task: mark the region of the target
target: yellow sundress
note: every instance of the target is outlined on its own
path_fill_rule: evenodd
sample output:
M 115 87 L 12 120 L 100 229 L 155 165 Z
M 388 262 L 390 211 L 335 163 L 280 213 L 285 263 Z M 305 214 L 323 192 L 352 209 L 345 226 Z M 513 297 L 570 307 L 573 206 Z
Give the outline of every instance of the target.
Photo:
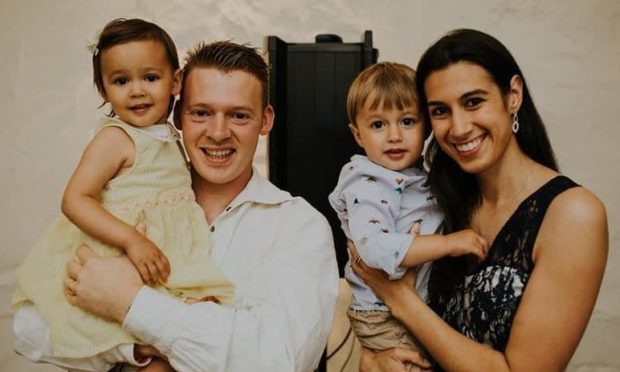
M 233 287 L 209 256 L 211 249 L 209 231 L 203 211 L 195 201 L 189 172 L 178 141 L 178 132 L 169 124 L 157 124 L 167 126 L 169 135 L 159 137 L 144 129 L 136 128 L 115 119 L 106 119 L 100 128 L 117 127 L 123 130 L 132 140 L 135 146 L 135 161 L 130 170 L 107 182 L 100 196 L 100 203 L 111 213 L 131 226 L 144 221 L 147 226 L 147 235 L 165 254 L 171 266 L 171 272 L 165 285 L 155 289 L 181 299 L 214 296 L 224 305 L 233 301 Z M 70 305 L 64 297 L 62 284 L 67 262 L 73 258 L 75 249 L 84 243 L 101 256 L 114 256 L 122 254 L 120 250 L 106 245 L 82 232 L 65 217 L 61 216 L 39 239 L 17 272 L 17 288 L 12 300 L 12 308 L 16 310 L 25 303 L 34 303 L 49 327 L 53 352 L 56 357 L 81 358 L 95 355 L 124 343 L 137 343 L 136 339 L 117 324 L 92 315 Z

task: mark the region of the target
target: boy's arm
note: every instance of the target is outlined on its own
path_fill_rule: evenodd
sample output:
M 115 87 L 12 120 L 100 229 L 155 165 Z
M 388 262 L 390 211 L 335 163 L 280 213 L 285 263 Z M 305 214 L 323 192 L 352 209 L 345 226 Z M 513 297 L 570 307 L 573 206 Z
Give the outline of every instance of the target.
M 437 235 L 439 234 L 417 236 L 412 242 L 404 258 L 401 263 L 402 267 L 412 267 L 448 256 L 454 257 L 468 254 L 472 254 L 482 261 L 486 256 L 488 249 L 488 244 L 486 240 L 472 229 L 467 229 L 445 235 Z
M 448 251 L 446 241 L 446 236 L 442 235 L 422 235 L 413 239 L 407 252 L 400 265 L 403 267 L 414 267 L 424 263 L 433 261 L 446 256 Z
M 114 127 L 108 127 L 102 129 L 87 146 L 76 169 L 70 179 L 64 193 L 61 207 L 63 212 L 69 220 L 87 234 L 109 245 L 125 250 L 145 281 L 152 284 L 157 276 L 160 281 L 165 281 L 169 271 L 169 266 L 166 258 L 153 243 L 130 226 L 113 215 L 100 204 L 99 195 L 105 184 L 115 176 L 124 168 L 130 167 L 134 160 L 134 144 L 128 135 L 121 129 Z M 144 256 L 149 253 L 149 257 Z

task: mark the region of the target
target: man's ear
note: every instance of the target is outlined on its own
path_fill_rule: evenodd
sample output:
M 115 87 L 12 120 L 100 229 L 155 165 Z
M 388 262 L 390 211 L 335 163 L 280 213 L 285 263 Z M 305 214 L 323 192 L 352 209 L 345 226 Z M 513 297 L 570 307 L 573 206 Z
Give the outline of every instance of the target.
M 180 93 L 182 81 L 183 71 L 182 69 L 178 69 L 173 73 L 172 80 L 173 86 L 172 90 L 172 94 L 175 96 L 179 94 Z
M 363 143 L 362 143 L 360 134 L 359 129 L 354 123 L 349 123 L 349 125 L 348 125 L 353 135 L 355 140 L 359 146 L 363 148 Z
M 182 104 L 180 100 L 176 100 L 174 105 L 173 112 L 173 121 L 175 126 L 178 130 L 182 130 L 181 111 Z
M 273 108 L 271 105 L 267 105 L 263 111 L 262 120 L 260 131 L 260 135 L 265 135 L 269 134 L 273 126 L 275 115 Z

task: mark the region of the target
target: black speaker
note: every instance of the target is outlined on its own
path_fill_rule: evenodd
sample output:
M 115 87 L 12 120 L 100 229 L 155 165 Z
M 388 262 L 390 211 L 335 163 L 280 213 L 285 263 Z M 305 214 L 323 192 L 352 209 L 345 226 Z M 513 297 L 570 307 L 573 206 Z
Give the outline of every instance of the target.
M 372 31 L 365 31 L 363 41 L 359 43 L 343 43 L 339 36 L 330 34 L 317 35 L 314 43 L 288 43 L 275 36 L 268 36 L 268 53 L 271 70 L 269 89 L 270 99 L 275 111 L 275 124 L 269 138 L 269 176 L 272 183 L 296 196 L 302 196 L 327 218 L 333 231 L 340 273 L 342 278 L 344 265 L 347 261 L 346 240 L 335 212 L 330 207 L 327 197 L 336 185 L 340 170 L 353 154 L 360 153 L 362 149 L 356 144 L 349 130 L 346 109 L 346 96 L 351 83 L 360 71 L 377 62 L 378 52 L 372 45 Z

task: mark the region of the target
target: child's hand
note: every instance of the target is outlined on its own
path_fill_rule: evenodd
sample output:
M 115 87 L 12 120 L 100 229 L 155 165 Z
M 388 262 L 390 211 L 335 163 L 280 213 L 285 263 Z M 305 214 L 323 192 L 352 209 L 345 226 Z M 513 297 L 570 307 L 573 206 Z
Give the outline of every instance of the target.
M 445 235 L 448 254 L 453 257 L 471 254 L 475 255 L 481 262 L 485 259 L 488 252 L 489 245 L 486 239 L 472 229 L 467 229 Z
M 145 237 L 141 237 L 143 238 L 125 248 L 126 254 L 137 269 L 144 283 L 151 285 L 162 284 L 166 282 L 170 272 L 170 266 L 167 258 L 155 244 Z
M 189 297 L 185 299 L 185 303 L 189 305 L 192 305 L 199 302 L 213 302 L 219 304 L 220 304 L 220 302 L 216 297 L 212 296 L 206 296 L 208 297 L 198 298 Z

